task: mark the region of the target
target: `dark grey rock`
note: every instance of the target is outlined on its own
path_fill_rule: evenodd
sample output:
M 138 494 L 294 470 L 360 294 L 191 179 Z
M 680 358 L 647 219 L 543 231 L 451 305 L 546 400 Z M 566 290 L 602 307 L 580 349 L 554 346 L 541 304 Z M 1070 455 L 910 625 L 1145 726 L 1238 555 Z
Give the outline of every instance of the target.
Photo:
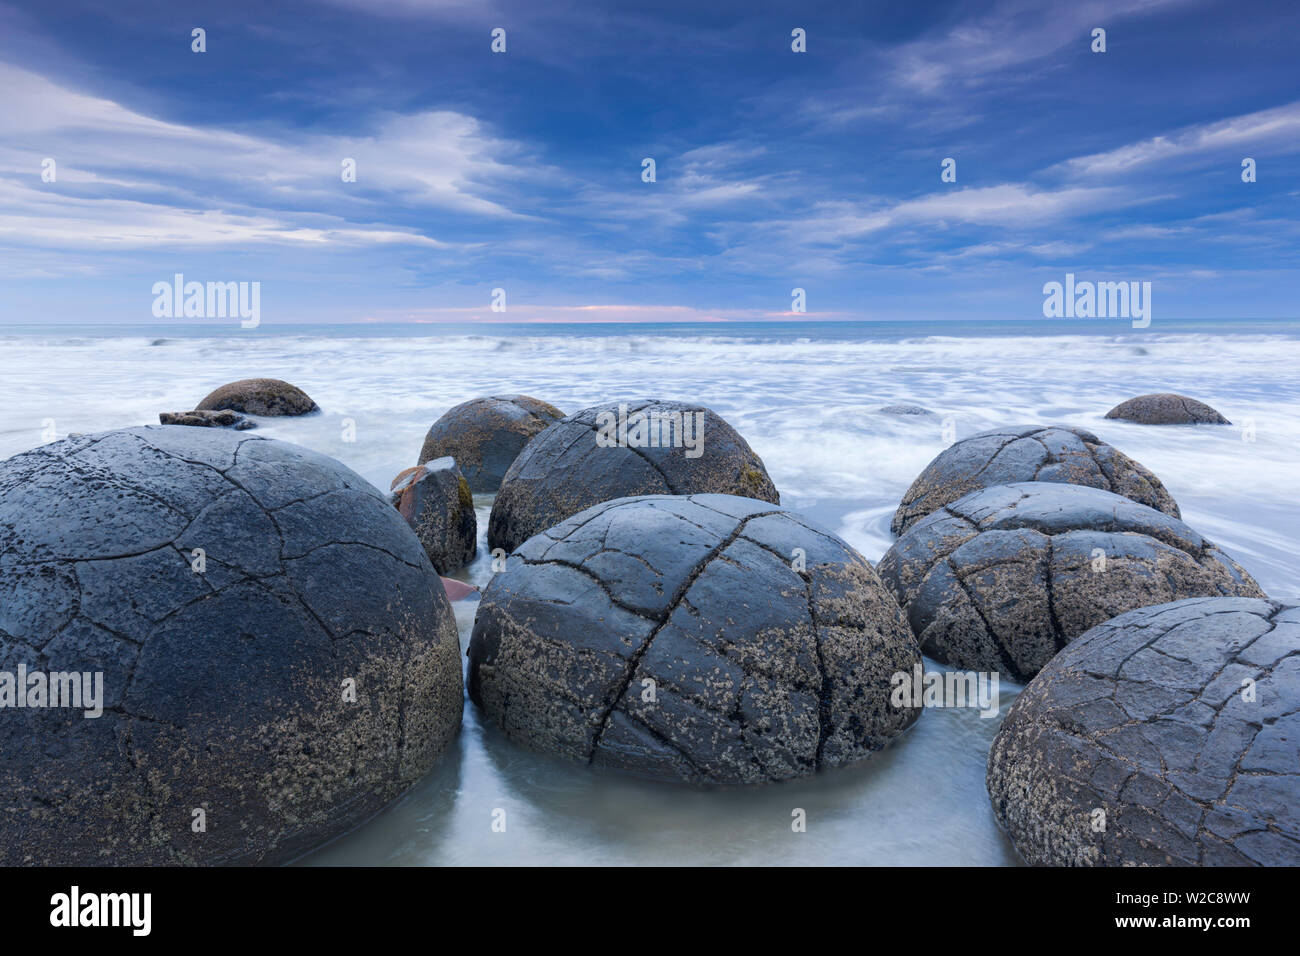
M 1027 425 L 988 430 L 957 442 L 936 457 L 907 490 L 892 520 L 891 531 L 899 536 L 916 522 L 940 508 L 972 492 L 993 486 L 1026 481 L 1069 483 L 1108 490 L 1179 518 L 1179 507 L 1158 478 L 1147 469 L 1083 428 Z
M 913 416 L 930 416 L 936 414 L 928 409 L 918 405 L 906 404 L 895 404 L 881 407 L 878 411 L 885 414 Z
M 1152 425 L 1171 424 L 1232 424 L 1225 417 L 1212 407 L 1194 399 L 1174 393 L 1153 393 L 1130 399 L 1116 406 L 1105 415 L 1106 419 L 1117 419 Z
M 1043 865 L 1243 865 L 1300 866 L 1300 608 L 1243 598 L 1203 598 L 1133 610 L 1088 631 L 1059 654 L 1019 695 L 992 744 L 986 782 L 996 818 L 1026 862 Z
M 267 416 L 297 416 L 319 411 L 317 404 L 300 389 L 286 382 L 277 379 L 253 378 L 226 384 L 213 391 L 196 406 L 197 410 L 213 411 L 227 409 L 248 414 Z
M 881 577 L 899 600 L 925 653 L 957 667 L 1004 673 L 1020 681 L 1035 675 L 1062 647 L 1092 627 L 1133 608 L 1200 596 L 1264 596 L 1255 581 L 1233 560 L 1178 519 L 1110 492 L 1079 485 L 1028 482 L 992 487 L 969 495 L 916 522 L 894 545 L 877 566 Z
M 195 410 L 185 412 L 159 413 L 160 423 L 164 425 L 178 425 L 202 427 L 229 427 L 239 430 L 248 430 L 256 427 L 255 423 L 230 410 L 209 411 L 205 410 Z
M 451 573 L 472 561 L 476 553 L 477 525 L 472 495 L 468 483 L 451 457 L 443 457 L 401 472 L 394 480 L 392 486 L 392 502 L 415 532 L 431 562 L 440 575 Z
M 550 404 L 525 395 L 480 397 L 453 407 L 436 421 L 428 432 L 418 460 L 419 464 L 446 456 L 454 457 L 474 493 L 495 493 L 513 461 L 532 438 L 551 424 L 563 418 L 565 413 Z
M 839 539 L 792 513 L 752 499 L 707 494 L 623 498 L 594 506 L 524 542 L 484 591 L 469 648 L 469 694 L 512 739 L 532 748 L 645 776 L 704 783 L 750 783 L 783 780 L 854 762 L 884 746 L 914 721 L 920 711 L 891 704 L 891 677 L 920 663 L 918 649 L 896 605 L 867 561 Z M 803 549 L 803 571 L 794 571 L 795 548 Z
M 530 442 L 512 464 L 495 499 L 489 520 L 488 547 L 511 551 L 528 538 L 597 503 L 621 497 L 654 494 L 687 495 L 701 493 L 729 494 L 778 503 L 779 497 L 760 458 L 733 428 L 708 408 L 674 402 L 644 400 L 625 404 L 612 403 L 583 410 L 551 425 Z M 694 416 L 686 420 L 698 424 L 703 440 L 697 454 L 684 446 L 669 444 L 660 430 L 657 447 L 634 446 L 635 432 L 624 443 L 604 448 L 598 441 L 601 426 L 615 417 L 631 423 L 637 415 Z M 674 441 L 681 433 L 670 431 Z
M 104 713 L 96 719 L 66 708 L 0 709 L 0 865 L 270 863 L 292 858 L 364 821 L 428 771 L 460 727 L 462 696 L 458 636 L 450 604 L 417 539 L 384 496 L 344 465 L 305 448 L 220 429 L 152 425 L 55 442 L 0 462 L 0 671 L 103 672 Z M 194 809 L 206 811 L 206 832 L 193 832 Z M 355 680 L 356 703 L 343 700 L 346 679 Z M 196 571 L 196 549 L 203 549 L 205 568 Z

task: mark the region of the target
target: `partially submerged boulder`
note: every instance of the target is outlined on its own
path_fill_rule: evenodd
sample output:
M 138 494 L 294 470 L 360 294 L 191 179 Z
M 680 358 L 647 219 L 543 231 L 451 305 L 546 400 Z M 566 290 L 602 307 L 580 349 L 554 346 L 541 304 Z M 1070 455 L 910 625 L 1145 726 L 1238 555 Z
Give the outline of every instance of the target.
M 237 430 L 248 430 L 256 427 L 256 423 L 231 410 L 208 411 L 203 409 L 184 412 L 163 412 L 159 414 L 160 425 L 179 425 L 197 427 L 228 427 Z
M 1028 481 L 1072 483 L 1111 491 L 1178 518 L 1180 509 L 1160 480 L 1149 470 L 1085 429 L 1072 427 L 1025 425 L 987 430 L 954 443 L 928 465 L 907 490 L 893 518 L 890 529 L 898 536 L 928 514 L 972 492 L 997 485 Z
M 1053 866 L 1234 865 L 1300 866 L 1300 608 L 1244 598 L 1204 598 L 1132 610 L 1083 634 L 1047 665 L 1014 702 L 990 749 L 986 782 L 995 816 L 1027 863 Z
M 317 404 L 299 388 L 278 379 L 253 378 L 230 383 L 218 388 L 205 397 L 196 407 L 199 411 L 214 411 L 226 409 L 261 416 L 297 416 L 319 411 Z
M 483 592 L 469 650 L 469 697 L 514 740 L 541 751 L 651 777 L 702 783 L 739 784 L 783 780 L 858 761 L 888 743 L 916 719 L 920 711 L 891 702 L 891 678 L 920 664 L 918 649 L 896 605 L 867 561 L 836 536 L 768 503 L 727 495 L 627 497 L 594 506 L 527 540 Z
M 1130 399 L 1116 406 L 1105 415 L 1106 419 L 1116 419 L 1151 425 L 1176 424 L 1232 424 L 1229 420 L 1212 407 L 1200 401 L 1175 393 L 1152 393 Z
M 896 542 L 879 563 L 878 572 L 902 605 L 925 653 L 958 668 L 1000 672 L 1020 681 L 1032 677 L 1063 647 L 1090 628 L 1130 609 L 1198 596 L 1264 596 L 1256 582 L 1225 553 L 1177 519 L 1113 493 L 1080 485 L 1028 482 L 990 488 L 966 496 L 919 521 Z
M 893 404 L 891 405 L 883 406 L 877 410 L 883 414 L 907 416 L 931 416 L 936 413 L 922 406 L 911 404 Z
M 0 462 L 0 699 L 23 689 L 29 706 L 0 709 L 0 865 L 122 865 L 270 863 L 288 860 L 360 824 L 426 774 L 457 732 L 463 706 L 459 644 L 452 608 L 417 539 L 383 495 L 339 462 L 295 445 L 220 429 L 150 426 L 58 441 Z M 36 673 L 47 675 L 44 706 L 31 706 Z M 2 677 L 26 671 L 25 689 Z M 54 707 L 50 696 L 58 683 L 64 704 Z
M 435 569 L 441 575 L 457 570 L 473 560 L 477 547 L 477 521 L 469 485 L 452 458 L 446 457 L 402 471 L 394 480 L 391 487 L 393 504 L 415 532 Z
M 728 494 L 779 503 L 779 497 L 760 458 L 729 424 L 706 407 L 675 402 L 645 400 L 631 403 L 612 403 L 583 410 L 549 426 L 525 447 L 507 473 L 492 507 L 488 533 L 489 547 L 511 551 L 528 538 L 597 503 L 621 497 L 654 494 L 686 495 L 704 493 Z
M 446 456 L 454 457 L 474 493 L 495 493 L 512 463 L 528 442 L 548 426 L 564 417 L 564 413 L 554 406 L 525 394 L 477 398 L 453 407 L 438 419 L 429 430 L 419 456 L 418 464 Z

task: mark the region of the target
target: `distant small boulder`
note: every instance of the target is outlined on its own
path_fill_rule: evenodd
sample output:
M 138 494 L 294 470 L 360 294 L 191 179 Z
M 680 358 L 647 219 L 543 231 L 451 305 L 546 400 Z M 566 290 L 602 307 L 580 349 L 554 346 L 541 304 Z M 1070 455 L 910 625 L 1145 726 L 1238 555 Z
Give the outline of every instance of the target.
M 224 385 L 210 393 L 195 407 L 201 411 L 231 410 L 248 414 L 264 416 L 296 416 L 318 411 L 320 407 L 304 392 L 295 386 L 277 379 L 253 378 L 238 381 Z
M 883 414 L 914 416 L 927 416 L 936 414 L 932 411 L 919 405 L 907 404 L 895 404 L 881 407 L 878 411 Z
M 1106 419 L 1115 419 L 1150 425 L 1179 424 L 1214 424 L 1231 425 L 1230 421 L 1209 405 L 1183 395 L 1172 393 L 1152 393 L 1130 399 L 1116 406 L 1105 415 Z
M 159 422 L 164 425 L 178 425 L 204 427 L 226 427 L 242 430 L 255 428 L 256 424 L 234 411 L 224 409 L 219 411 L 197 410 L 178 412 L 164 412 L 159 414 Z

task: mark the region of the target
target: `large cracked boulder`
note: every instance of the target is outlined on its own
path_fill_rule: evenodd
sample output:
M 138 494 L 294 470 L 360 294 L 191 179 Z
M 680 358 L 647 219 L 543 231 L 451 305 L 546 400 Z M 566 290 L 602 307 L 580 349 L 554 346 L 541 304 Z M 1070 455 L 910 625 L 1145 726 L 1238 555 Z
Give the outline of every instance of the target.
M 2 676 L 26 672 L 28 707 L 0 709 L 0 864 L 124 865 L 270 863 L 287 860 L 363 822 L 428 771 L 458 730 L 463 705 L 458 638 L 451 606 L 416 537 L 384 496 L 339 462 L 295 445 L 220 429 L 154 425 L 59 441 L 0 462 L 0 701 L 24 688 Z M 44 706 L 30 706 L 41 682 L 48 682 Z M 62 706 L 52 706 L 53 684 L 60 683 Z
M 1056 482 L 1088 486 L 1113 492 L 1176 517 L 1180 516 L 1178 505 L 1155 474 L 1088 431 L 1075 427 L 1026 425 L 987 430 L 954 443 L 928 465 L 907 490 L 893 518 L 890 529 L 899 536 L 922 518 L 970 493 L 992 486 L 1028 481 Z
M 298 416 L 318 411 L 318 406 L 307 394 L 297 387 L 278 379 L 255 378 L 238 381 L 221 386 L 205 397 L 195 408 L 199 411 L 213 411 L 228 410 L 262 416 Z
M 527 395 L 509 395 L 477 398 L 453 407 L 438 419 L 429 430 L 418 458 L 418 464 L 449 456 L 455 459 L 474 493 L 495 493 L 514 460 L 531 439 L 551 424 L 563 418 L 565 414 L 553 405 Z
M 992 744 L 986 782 L 996 818 L 1027 863 L 1049 865 L 1300 865 L 1300 609 L 1262 600 L 1208 597 L 1134 610 L 1090 630 L 1058 655 L 1018 696 Z
M 1114 407 L 1106 414 L 1105 418 L 1129 421 L 1141 424 L 1161 425 L 1166 424 L 1232 424 L 1221 413 L 1203 402 L 1175 393 L 1153 393 L 1130 399 Z
M 621 497 L 658 494 L 685 495 L 706 493 L 727 494 L 779 503 L 779 497 L 760 458 L 729 424 L 704 406 L 645 400 L 631 403 L 612 403 L 583 410 L 550 426 L 528 444 L 509 469 L 495 499 L 489 520 L 488 547 L 511 551 L 528 538 L 597 503 Z
M 914 524 L 881 559 L 877 571 L 903 607 L 925 653 L 959 668 L 1001 672 L 1019 681 L 1032 677 L 1064 646 L 1090 628 L 1130 609 L 1198 596 L 1264 596 L 1255 581 L 1228 556 L 1181 521 L 1111 492 L 1079 485 L 1027 482 L 985 489 L 962 498 Z
M 891 704 L 891 677 L 911 673 L 921 657 L 901 614 L 868 562 L 839 539 L 794 514 L 753 499 L 708 495 L 629 497 L 597 505 L 526 541 L 485 589 L 469 649 L 470 698 L 512 739 L 539 750 L 644 776 L 700 783 L 741 784 L 785 780 L 857 761 L 885 745 L 917 719 L 919 710 Z
M 403 471 L 393 480 L 391 488 L 392 503 L 415 532 L 435 570 L 441 575 L 460 569 L 472 561 L 477 551 L 477 522 L 472 495 L 467 481 L 452 458 L 446 456 Z

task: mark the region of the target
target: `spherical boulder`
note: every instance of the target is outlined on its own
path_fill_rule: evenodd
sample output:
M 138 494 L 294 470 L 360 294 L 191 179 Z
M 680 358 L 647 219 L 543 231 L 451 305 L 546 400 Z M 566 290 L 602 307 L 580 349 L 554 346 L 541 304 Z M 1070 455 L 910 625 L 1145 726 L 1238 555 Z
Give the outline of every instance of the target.
M 1066 644 L 1095 625 L 1134 608 L 1198 596 L 1264 596 L 1255 581 L 1227 555 L 1179 520 L 1109 491 L 1078 485 L 1023 481 L 972 493 L 915 523 L 882 558 L 877 571 L 903 607 L 925 653 L 957 667 L 1000 672 L 1020 681 L 1031 677 Z
M 1090 630 L 1058 655 L 1018 696 L 992 744 L 986 783 L 996 818 L 1026 862 L 1043 865 L 1245 865 L 1300 866 L 1300 609 L 1262 600 L 1207 597 L 1133 610 Z
M 545 402 L 523 394 L 477 398 L 454 407 L 439 418 L 429 430 L 419 456 L 419 465 L 446 456 L 454 457 L 474 493 L 495 493 L 512 463 L 528 442 L 548 426 L 564 417 L 564 412 Z
M 511 551 L 528 538 L 597 503 L 621 497 L 654 494 L 686 495 L 704 493 L 728 494 L 779 503 L 779 497 L 760 458 L 729 424 L 706 407 L 673 402 L 647 400 L 630 403 L 613 403 L 586 409 L 551 425 L 528 444 L 509 469 L 495 499 L 489 520 L 488 546 Z
M 1027 481 L 1069 483 L 1108 490 L 1178 518 L 1180 514 L 1177 504 L 1155 474 L 1088 431 L 1075 427 L 1026 425 L 985 431 L 956 442 L 934 459 L 908 488 L 892 520 L 891 529 L 898 536 L 926 516 L 969 493 L 992 486 Z
M 339 462 L 295 445 L 222 429 L 148 426 L 59 441 L 0 462 L 0 792 L 0 864 L 121 865 L 270 863 L 288 860 L 364 821 L 426 773 L 457 732 L 463 707 L 458 637 L 451 606 L 415 535 L 384 496 Z
M 477 548 L 477 523 L 473 500 L 468 483 L 451 457 L 443 457 L 403 471 L 393 481 L 391 491 L 393 504 L 415 532 L 434 568 L 441 576 L 463 567 L 474 559 Z
M 205 397 L 195 408 L 200 411 L 212 411 L 227 410 L 262 416 L 297 416 L 319 411 L 316 403 L 302 390 L 286 382 L 277 379 L 253 378 L 238 381 L 221 386 Z
M 867 561 L 841 540 L 788 511 L 754 499 L 704 494 L 621 498 L 594 506 L 525 541 L 484 590 L 469 649 L 469 696 L 510 738 L 536 749 L 643 776 L 699 783 L 745 784 L 788 779 L 855 762 L 887 744 L 914 721 L 920 711 L 891 701 L 891 680 L 920 664 L 919 650 L 896 605 Z
M 1104 416 L 1108 419 L 1115 419 L 1153 425 L 1174 424 L 1232 424 L 1229 420 L 1209 405 L 1183 395 L 1172 393 L 1153 393 L 1130 399 L 1114 407 Z

